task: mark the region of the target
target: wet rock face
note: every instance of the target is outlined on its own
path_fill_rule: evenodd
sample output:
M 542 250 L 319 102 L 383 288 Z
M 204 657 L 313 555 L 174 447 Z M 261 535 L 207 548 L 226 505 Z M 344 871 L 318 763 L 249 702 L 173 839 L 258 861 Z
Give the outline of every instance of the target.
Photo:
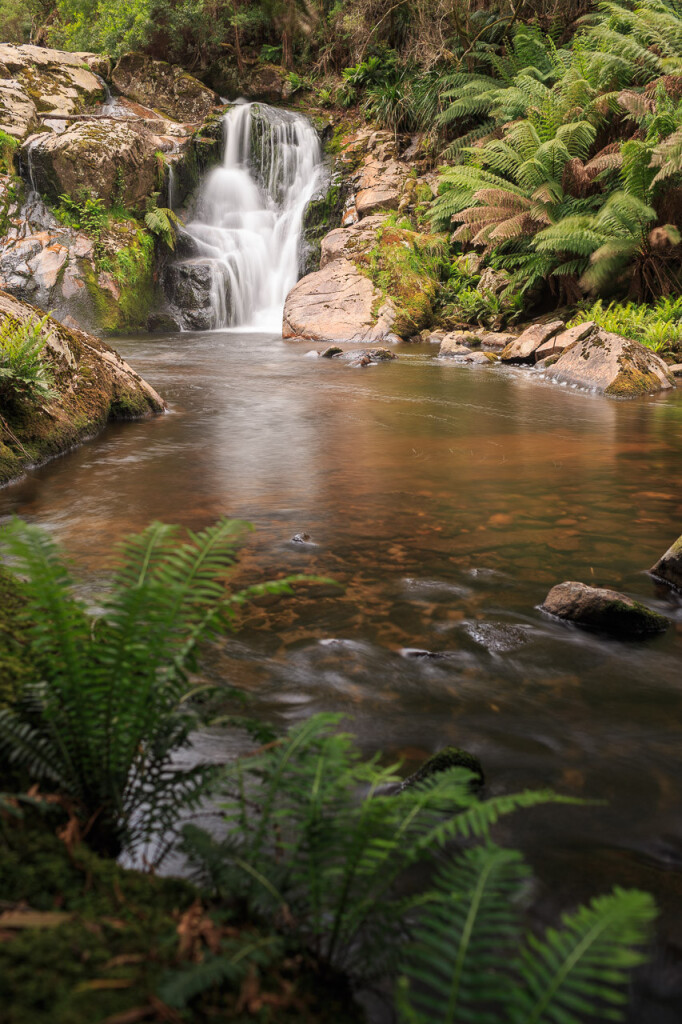
M 680 536 L 657 562 L 650 571 L 652 575 L 672 585 L 677 589 L 682 591 L 682 536 Z
M 628 398 L 657 392 L 674 386 L 674 380 L 663 360 L 653 352 L 637 342 L 623 338 L 618 335 L 598 329 L 582 340 L 576 342 L 566 349 L 547 371 L 547 376 L 552 379 L 587 388 L 613 397 Z
M 89 57 L 102 60 L 95 55 L 70 53 L 31 45 L 0 44 L 0 128 L 18 139 L 22 139 L 31 131 L 35 130 L 41 122 L 38 114 L 47 112 L 70 115 L 90 108 L 103 99 L 104 91 L 102 83 L 90 69 L 83 66 Z
M 212 300 L 213 276 L 211 263 L 198 258 L 169 264 L 164 271 L 164 288 L 174 316 L 188 330 L 208 330 L 215 326 L 215 316 Z
M 552 588 L 541 607 L 548 613 L 577 624 L 624 638 L 639 637 L 665 631 L 669 625 L 670 620 L 623 594 L 609 589 L 592 587 L 576 581 L 567 581 Z
M 60 134 L 44 133 L 30 137 L 22 147 L 21 160 L 34 187 L 49 199 L 56 203 L 63 192 L 76 197 L 84 190 L 93 197 L 100 197 L 108 207 L 116 200 L 129 208 L 142 207 L 145 199 L 154 189 L 157 173 L 157 160 L 155 154 L 158 144 L 157 138 L 137 122 L 104 119 L 96 121 L 77 121 Z
M 130 53 L 122 56 L 112 72 L 112 82 L 119 91 L 136 102 L 160 111 L 173 119 L 184 122 L 199 122 L 206 118 L 219 100 L 217 95 L 180 67 L 152 59 L 140 53 Z

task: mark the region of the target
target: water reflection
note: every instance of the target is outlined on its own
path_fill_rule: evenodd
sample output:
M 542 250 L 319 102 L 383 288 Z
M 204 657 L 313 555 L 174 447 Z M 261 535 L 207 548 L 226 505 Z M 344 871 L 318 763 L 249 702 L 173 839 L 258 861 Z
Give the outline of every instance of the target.
M 171 414 L 158 420 L 112 427 L 101 437 L 0 492 L 0 514 L 15 512 L 48 526 L 91 573 L 110 562 L 116 539 L 156 517 L 198 528 L 224 514 L 250 519 L 258 527 L 244 554 L 237 580 L 247 582 L 289 571 L 332 576 L 345 586 L 344 593 L 304 587 L 296 597 L 251 609 L 238 636 L 210 650 L 205 672 L 251 691 L 262 713 L 287 722 L 329 707 L 346 712 L 365 749 L 415 760 L 447 742 L 465 746 L 481 756 L 492 792 L 549 784 L 574 795 L 608 800 L 604 807 L 535 811 L 504 824 L 505 836 L 522 844 L 561 893 L 567 872 L 588 889 L 608 866 L 612 879 L 652 886 L 665 901 L 667 933 L 682 941 L 678 876 L 668 870 L 682 863 L 682 832 L 678 812 L 682 794 L 682 609 L 642 573 L 682 530 L 680 477 L 682 392 L 628 403 L 588 396 L 529 377 L 522 371 L 437 364 L 430 349 L 403 347 L 398 362 L 358 371 L 339 361 L 305 359 L 306 346 L 288 346 L 273 337 L 227 333 L 124 340 L 118 348 L 170 400 Z M 615 643 L 548 621 L 536 608 L 550 586 L 564 578 L 620 587 L 653 603 L 676 619 L 668 634 L 639 644 Z M 309 532 L 317 546 L 290 544 L 293 533 Z

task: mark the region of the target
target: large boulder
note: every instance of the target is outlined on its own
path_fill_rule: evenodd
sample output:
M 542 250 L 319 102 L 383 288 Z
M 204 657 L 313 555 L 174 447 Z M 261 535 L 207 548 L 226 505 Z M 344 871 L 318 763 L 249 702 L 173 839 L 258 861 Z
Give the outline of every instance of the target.
M 574 343 L 587 337 L 594 331 L 596 324 L 592 321 L 587 321 L 552 336 L 541 344 L 535 351 L 534 356 L 536 362 L 558 356 Z
M 377 244 L 377 231 L 386 220 L 385 215 L 374 215 L 345 228 L 341 227 L 332 230 L 322 239 L 320 257 L 320 270 L 336 260 L 353 258 L 365 253 Z
M 50 200 L 57 202 L 62 192 L 76 198 L 83 192 L 103 200 L 108 207 L 117 201 L 129 208 L 143 208 L 145 198 L 154 190 L 158 171 L 156 154 L 159 140 L 143 126 L 131 120 L 123 121 L 105 118 L 97 121 L 78 121 L 70 125 L 61 134 L 43 133 L 32 136 L 24 143 L 21 154 L 33 186 Z
M 547 371 L 547 376 L 557 381 L 572 384 L 614 397 L 628 398 L 657 392 L 674 386 L 674 380 L 663 360 L 649 349 L 635 341 L 598 329 L 585 338 L 572 344 Z
M 112 72 L 112 83 L 121 93 L 139 103 L 157 110 L 176 120 L 184 122 L 200 122 L 209 115 L 212 109 L 219 101 L 219 97 L 181 67 L 152 59 L 141 53 L 129 53 L 122 56 Z
M 396 315 L 392 302 L 384 298 L 367 276 L 363 275 L 350 259 L 338 258 L 327 264 L 319 271 L 302 278 L 289 293 L 285 303 L 283 319 L 283 338 L 303 338 L 321 342 L 394 342 L 400 340 L 391 330 Z
M 682 536 L 680 536 L 656 563 L 650 571 L 652 575 L 672 585 L 682 591 Z
M 610 589 L 592 587 L 577 581 L 567 581 L 552 588 L 541 607 L 545 612 L 580 625 L 625 638 L 638 637 L 665 631 L 669 625 L 668 619 L 626 595 Z
M 500 358 L 503 362 L 516 363 L 531 363 L 535 361 L 535 352 L 549 339 L 563 329 L 564 325 L 562 321 L 556 320 L 548 323 L 540 323 L 534 324 L 525 330 L 517 337 L 508 343 L 501 353 Z
M 37 127 L 40 113 L 71 115 L 82 112 L 101 102 L 105 93 L 104 83 L 87 65 L 89 57 L 98 60 L 97 55 L 77 54 L 31 45 L 0 44 L 0 128 L 20 140 Z
M 135 418 L 161 413 L 164 408 L 163 400 L 116 352 L 100 340 L 80 330 L 68 328 L 49 318 L 40 331 L 45 339 L 44 357 L 53 370 L 55 396 L 46 407 L 3 409 L 4 423 L 0 420 L 0 484 L 21 473 L 24 466 L 33 465 L 66 450 L 104 426 L 108 420 Z M 0 291 L 0 326 L 9 319 L 18 324 L 43 320 L 43 312 Z

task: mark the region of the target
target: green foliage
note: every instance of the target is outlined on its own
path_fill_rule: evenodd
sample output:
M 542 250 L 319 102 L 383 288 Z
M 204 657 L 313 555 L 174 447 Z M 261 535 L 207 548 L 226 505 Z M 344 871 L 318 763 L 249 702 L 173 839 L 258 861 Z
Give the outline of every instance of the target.
M 24 600 L 20 581 L 4 569 L 0 567 L 0 707 L 13 703 L 17 698 L 24 684 L 29 681 L 32 673 L 32 666 L 26 652 L 25 624 L 20 620 L 24 605 Z
M 543 938 L 522 930 L 521 907 L 530 873 L 518 853 L 489 844 L 467 850 L 442 867 L 434 882 L 435 893 L 425 905 L 404 963 L 405 976 L 399 989 L 400 1020 L 405 1024 L 454 1024 L 461 1019 L 486 1024 L 583 1024 L 587 1021 L 625 1020 L 628 971 L 645 960 L 640 948 L 648 939 L 657 912 L 652 898 L 647 893 L 618 889 L 563 917 L 561 929 L 548 929 Z
M 49 316 L 39 320 L 31 318 L 23 323 L 6 316 L 0 328 L 0 402 L 15 406 L 24 404 L 37 405 L 48 402 L 54 397 L 52 368 L 44 359 L 46 339 L 42 333 Z
M 377 758 L 363 762 L 351 736 L 337 732 L 339 716 L 321 714 L 294 728 L 283 741 L 226 769 L 223 814 L 228 829 L 225 838 L 218 838 L 193 825 L 185 826 L 183 848 L 199 879 L 217 895 L 236 902 L 257 920 L 280 920 L 285 931 L 323 961 L 354 976 L 379 977 L 393 965 L 418 907 L 428 898 L 423 894 L 400 896 L 396 886 L 409 867 L 434 855 L 454 838 L 485 838 L 497 818 L 518 808 L 561 799 L 549 792 L 524 793 L 479 801 L 471 790 L 472 772 L 453 766 L 411 787 L 400 787 L 395 765 L 381 767 Z
M 183 771 L 172 768 L 172 753 L 186 746 L 195 719 L 183 702 L 189 690 L 188 671 L 195 665 L 197 645 L 224 623 L 236 598 L 227 595 L 223 584 L 245 524 L 223 520 L 181 542 L 176 529 L 156 522 L 121 545 L 120 564 L 94 618 L 73 592 L 73 581 L 54 542 L 39 529 L 16 520 L 4 530 L 4 543 L 18 571 L 28 579 L 25 585 L 28 650 L 36 667 L 36 683 L 25 687 L 21 705 L 0 712 L 0 753 L 15 767 L 57 788 L 72 804 L 94 846 L 113 853 L 123 844 L 136 844 L 173 830 L 179 810 L 197 805 L 211 776 L 202 766 Z
M 154 25 L 153 18 L 157 5 L 151 0 L 127 0 L 126 4 L 118 0 L 56 0 L 60 21 L 52 33 L 52 41 L 56 44 L 75 51 L 82 50 L 107 53 L 114 57 L 119 57 L 124 53 L 142 48 L 148 41 Z
M 567 326 L 572 326 L 592 320 L 599 326 L 606 330 L 637 341 L 656 351 L 679 350 L 682 346 L 682 298 L 677 298 L 662 298 L 652 305 L 629 303 L 611 303 L 605 306 L 600 300 L 582 309 Z
M 4 131 L 0 129 L 0 173 L 10 175 L 14 174 L 14 159 L 19 142 L 16 138 Z
M 86 188 L 81 188 L 76 198 L 64 192 L 59 197 L 60 206 L 54 212 L 61 221 L 71 227 L 83 230 L 97 240 L 103 229 L 108 223 L 109 215 L 103 199 L 97 196 L 92 196 Z
M 176 238 L 175 227 L 180 221 L 172 209 L 168 208 L 158 207 L 157 202 L 160 193 L 155 192 L 146 200 L 145 225 L 152 234 L 160 238 L 167 248 L 174 251 Z

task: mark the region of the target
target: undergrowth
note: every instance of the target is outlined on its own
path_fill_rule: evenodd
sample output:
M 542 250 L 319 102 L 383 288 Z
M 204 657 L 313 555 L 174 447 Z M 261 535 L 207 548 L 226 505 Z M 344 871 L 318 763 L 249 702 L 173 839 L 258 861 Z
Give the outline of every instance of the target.
M 600 327 L 606 330 L 637 341 L 656 352 L 682 352 L 682 297 L 673 298 L 665 297 L 652 304 L 620 303 L 612 302 L 606 305 L 600 300 L 581 309 L 567 325 L 569 327 L 592 320 Z

